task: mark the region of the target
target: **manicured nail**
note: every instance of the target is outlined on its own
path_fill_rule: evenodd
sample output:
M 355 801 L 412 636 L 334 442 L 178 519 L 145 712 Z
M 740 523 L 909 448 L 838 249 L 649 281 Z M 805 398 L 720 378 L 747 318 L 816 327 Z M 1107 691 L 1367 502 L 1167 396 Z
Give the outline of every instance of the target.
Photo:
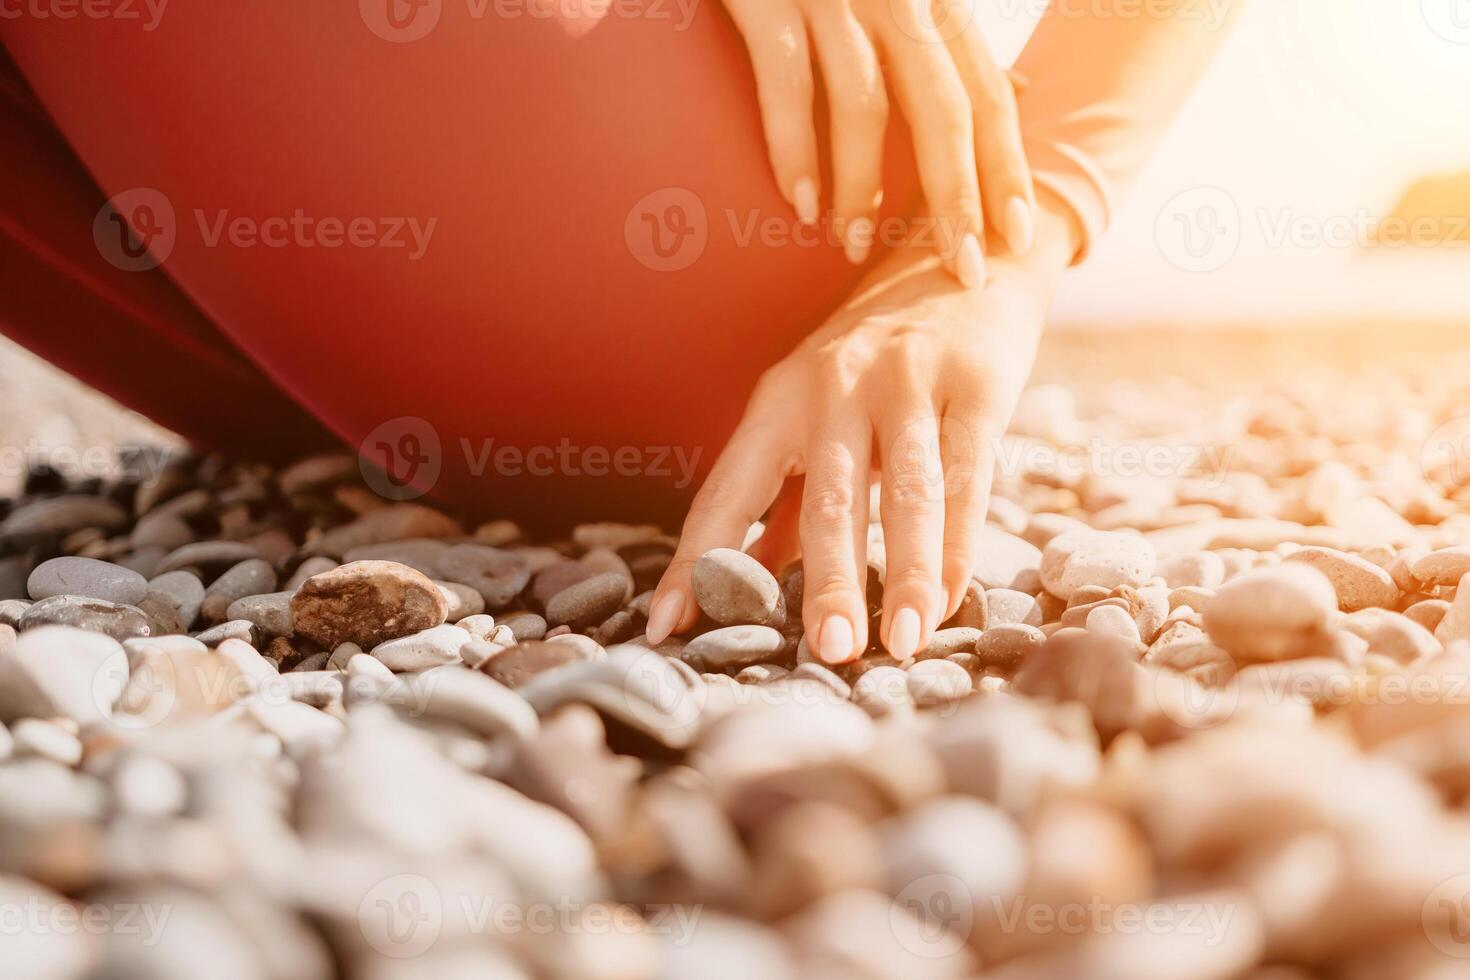
M 793 189 L 793 204 L 800 222 L 808 226 L 815 226 L 818 220 L 819 208 L 817 189 L 814 181 L 808 177 L 803 177 L 797 181 Z
M 1006 237 L 1012 251 L 1018 255 L 1024 255 L 1030 252 L 1034 237 L 1033 216 L 1030 206 L 1023 198 L 1015 197 L 1008 202 L 1006 209 Z
M 903 607 L 894 615 L 890 628 L 887 647 L 891 657 L 898 660 L 906 660 L 917 653 L 922 629 L 922 624 L 918 611 L 909 607 Z
M 871 218 L 861 217 L 852 220 L 847 226 L 844 247 L 845 256 L 853 265 L 862 265 L 870 255 L 875 229 L 874 223 Z
M 984 282 L 984 260 L 978 240 L 974 234 L 966 234 L 956 255 L 955 268 L 958 278 L 965 287 L 971 289 L 980 288 Z
M 840 615 L 834 614 L 828 616 L 823 622 L 819 632 L 818 653 L 820 659 L 829 664 L 842 663 L 851 657 L 854 640 L 853 628 L 847 619 Z
M 685 601 L 682 592 L 673 590 L 658 599 L 650 610 L 645 635 L 649 642 L 656 645 L 664 640 L 673 632 L 683 614 Z

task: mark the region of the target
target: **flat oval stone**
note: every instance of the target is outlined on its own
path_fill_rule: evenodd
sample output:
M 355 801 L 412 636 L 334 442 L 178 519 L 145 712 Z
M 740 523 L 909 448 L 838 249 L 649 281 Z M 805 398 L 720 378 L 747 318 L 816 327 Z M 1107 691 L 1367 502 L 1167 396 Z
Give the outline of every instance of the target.
M 961 666 L 945 659 L 934 659 L 917 662 L 907 671 L 908 690 L 915 703 L 921 707 L 947 703 L 971 694 L 973 684 L 970 674 Z
M 559 592 L 551 599 L 546 608 L 546 620 L 555 625 L 569 625 L 575 630 L 581 630 L 604 621 L 621 607 L 626 593 L 626 581 L 616 573 L 600 573 Z
M 228 619 L 241 619 L 251 621 L 266 638 L 289 636 L 293 631 L 291 603 L 293 592 L 276 592 L 260 595 L 243 597 L 232 603 L 226 613 Z
M 413 634 L 392 639 L 374 646 L 370 652 L 372 656 L 394 671 L 407 672 L 423 670 L 460 661 L 460 648 L 474 639 L 470 633 L 456 626 L 443 624 Z
M 565 558 L 536 572 L 530 587 L 530 595 L 532 603 L 539 608 L 545 608 L 552 598 L 562 591 L 597 574 L 595 570 L 579 561 Z
M 493 656 L 480 668 L 483 673 L 509 688 L 518 688 L 540 673 L 571 663 L 589 659 L 585 651 L 574 644 L 551 641 L 527 641 L 510 647 Z
M 725 625 L 748 624 L 780 626 L 781 589 L 774 576 L 749 554 L 732 549 L 722 548 L 708 551 L 696 561 L 692 575 L 694 597 L 700 608 L 714 621 Z
M 541 725 L 534 709 L 506 686 L 486 674 L 453 666 L 428 671 L 408 679 L 405 684 L 409 704 L 424 716 L 460 724 L 489 739 L 508 734 L 520 740 L 534 737 Z
M 480 544 L 462 543 L 448 548 L 440 558 L 438 564 L 439 577 L 444 580 L 470 586 L 480 592 L 488 610 L 499 610 L 510 604 L 530 582 L 531 570 L 529 563 L 516 553 Z
M 978 628 L 956 626 L 938 630 L 933 635 L 929 644 L 916 655 L 916 659 L 923 660 L 947 657 L 952 654 L 973 652 L 983 632 Z
M 987 523 L 981 533 L 981 539 L 976 551 L 976 564 L 972 576 L 984 589 L 1011 588 L 1025 592 L 1035 592 L 1038 586 L 1038 571 L 1043 555 L 1035 545 L 992 524 Z
M 213 581 L 205 592 L 205 598 L 200 610 L 206 622 L 216 622 L 225 615 L 231 603 L 242 597 L 269 593 L 276 590 L 278 582 L 275 569 L 263 559 L 251 558 L 234 565 Z
M 1457 584 L 1463 576 L 1470 573 L 1470 545 L 1458 545 L 1437 550 L 1424 555 L 1413 562 L 1410 569 L 1414 578 L 1427 585 L 1448 586 Z
M 716 672 L 781 659 L 788 649 L 785 638 L 777 629 L 762 625 L 735 625 L 709 631 L 688 641 L 682 656 L 694 666 L 707 672 Z
M 468 586 L 458 583 L 437 581 L 433 583 L 444 597 L 448 605 L 446 620 L 455 622 L 483 614 L 485 606 L 484 600 L 480 593 Z
M 427 630 L 446 622 L 449 604 L 439 588 L 419 571 L 397 562 L 368 560 L 349 563 L 307 579 L 289 602 L 295 633 L 329 649 L 350 641 L 367 650 L 392 639 Z
M 1040 628 L 1044 621 L 1043 614 L 1039 603 L 1034 596 L 1012 589 L 998 588 L 985 591 L 985 600 L 987 609 L 986 622 L 987 627 L 1008 624 L 1022 624 Z
M 19 628 L 22 632 L 46 625 L 68 626 L 105 634 L 119 641 L 133 637 L 150 635 L 151 631 L 146 615 L 137 607 L 109 602 L 105 600 L 63 595 L 44 599 L 28 608 L 20 619 Z
M 1338 597 L 1330 580 L 1316 568 L 1306 562 L 1284 562 L 1278 566 L 1254 570 L 1227 581 L 1205 605 L 1203 611 L 1204 627 L 1211 640 L 1241 662 L 1278 660 L 1299 654 L 1306 644 L 1325 629 L 1330 615 L 1337 609 Z
M 1052 539 L 1044 551 L 1040 568 L 1041 582 L 1047 591 L 1063 599 L 1069 599 L 1084 586 L 1097 586 L 1110 590 L 1121 585 L 1136 587 L 1144 585 L 1153 574 L 1157 559 L 1153 545 L 1140 535 L 1121 532 L 1081 530 L 1063 533 Z
M 43 562 L 34 569 L 28 579 L 27 590 L 32 599 L 39 600 L 61 595 L 74 595 L 131 605 L 139 603 L 149 590 L 147 580 L 136 572 L 111 563 L 83 557 L 59 557 Z
M 519 611 L 500 616 L 496 621 L 497 625 L 509 627 L 517 643 L 529 640 L 537 640 L 544 637 L 548 628 L 546 620 L 538 614 L 528 611 Z
M 983 632 L 974 649 L 983 666 L 1004 670 L 1014 669 L 1028 653 L 1038 649 L 1045 644 L 1047 637 L 1039 628 L 1023 624 L 1000 624 Z
M 1373 607 L 1391 607 L 1399 595 L 1398 588 L 1387 571 L 1357 555 L 1324 547 L 1307 546 L 1296 550 L 1286 557 L 1285 563 L 1302 563 L 1315 568 L 1326 576 L 1336 592 L 1339 608 L 1346 613 Z
M 180 570 L 162 574 L 149 581 L 147 594 L 139 605 L 142 610 L 157 621 L 170 621 L 175 628 L 169 632 L 180 632 L 190 628 L 200 613 L 206 594 L 204 586 L 192 572 Z

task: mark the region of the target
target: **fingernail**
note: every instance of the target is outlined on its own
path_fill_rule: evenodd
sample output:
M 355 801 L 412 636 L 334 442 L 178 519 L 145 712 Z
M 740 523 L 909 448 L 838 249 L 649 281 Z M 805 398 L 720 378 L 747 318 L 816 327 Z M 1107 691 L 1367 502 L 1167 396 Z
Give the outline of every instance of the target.
M 956 255 L 956 274 L 965 288 L 974 289 L 981 287 L 984 282 L 984 259 L 976 236 L 968 233 L 963 240 Z
M 852 220 L 848 225 L 844 250 L 846 258 L 854 265 L 862 265 L 870 254 L 875 227 L 871 218 L 861 217 Z
M 854 640 L 853 628 L 847 619 L 834 613 L 824 620 L 819 633 L 818 654 L 820 659 L 830 664 L 845 662 L 851 657 Z
M 893 659 L 906 660 L 917 653 L 922 626 L 919 614 L 914 608 L 903 607 L 894 615 L 889 632 L 888 650 Z
M 681 591 L 673 590 L 658 599 L 650 609 L 645 635 L 649 642 L 656 645 L 668 637 L 678 624 L 684 609 L 684 597 Z
M 808 177 L 803 177 L 797 181 L 793 189 L 793 205 L 801 223 L 808 226 L 815 226 L 818 219 L 818 211 L 819 207 L 817 189 L 814 181 Z
M 1029 205 L 1022 197 L 1013 197 L 1009 202 L 1006 209 L 1006 238 L 1013 252 L 1019 255 L 1027 254 L 1031 250 L 1034 237 L 1033 216 Z

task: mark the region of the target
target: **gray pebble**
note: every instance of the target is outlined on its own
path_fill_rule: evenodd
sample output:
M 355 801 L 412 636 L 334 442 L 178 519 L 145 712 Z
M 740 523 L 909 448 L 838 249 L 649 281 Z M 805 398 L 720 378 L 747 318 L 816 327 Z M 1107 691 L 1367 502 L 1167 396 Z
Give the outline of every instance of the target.
M 786 639 L 780 632 L 770 626 L 752 625 L 738 625 L 720 628 L 693 638 L 686 643 L 683 656 L 695 666 L 706 671 L 718 671 L 781 659 L 787 652 Z
M 19 630 L 24 631 L 47 625 L 68 626 L 105 634 L 119 641 L 130 637 L 150 635 L 151 629 L 147 618 L 143 611 L 134 606 L 75 596 L 55 596 L 35 603 L 20 617 Z
M 184 630 L 192 626 L 199 614 L 206 596 L 206 592 L 201 582 L 192 573 L 180 570 L 159 575 L 148 583 L 148 599 L 160 599 L 175 611 Z
M 530 581 L 531 571 L 525 559 L 515 553 L 483 545 L 465 543 L 449 547 L 439 559 L 437 578 L 470 586 L 481 594 L 488 609 L 499 610 L 510 604 Z
M 419 671 L 438 666 L 460 662 L 460 648 L 474 639 L 470 633 L 456 626 L 444 624 L 378 644 L 370 651 L 372 656 L 394 671 Z
M 207 621 L 215 621 L 223 617 L 231 604 L 236 600 L 248 596 L 266 594 L 276 590 L 277 576 L 274 568 L 262 559 L 252 557 L 231 567 L 212 582 L 205 593 L 205 600 L 201 610 Z
M 50 559 L 37 566 L 29 576 L 27 587 L 32 599 L 39 600 L 61 595 L 73 595 L 105 600 L 110 602 L 133 605 L 141 601 L 148 589 L 147 579 L 135 572 L 111 563 L 88 558 L 70 556 Z
M 694 566 L 692 583 L 695 599 L 701 609 L 714 621 L 725 625 L 744 624 L 780 626 L 782 618 L 781 589 L 776 580 L 759 562 L 745 553 L 731 549 L 714 549 L 701 556 Z
M 240 619 L 249 620 L 258 628 L 265 639 L 289 635 L 293 632 L 291 602 L 294 593 L 285 591 L 244 597 L 236 600 L 226 610 L 226 619 Z
M 620 608 L 625 599 L 627 581 L 617 573 L 600 573 L 559 592 L 549 602 L 546 609 L 548 622 L 559 625 L 566 624 L 575 629 L 584 629 L 605 620 Z
M 226 639 L 234 639 L 253 644 L 256 639 L 256 631 L 255 624 L 245 618 L 227 621 L 196 634 L 196 639 L 210 648 L 216 647 Z
M 908 690 L 915 703 L 922 707 L 946 703 L 966 696 L 972 692 L 973 684 L 970 674 L 962 667 L 943 658 L 916 662 L 908 671 Z
M 497 625 L 509 627 L 517 642 L 541 639 L 545 636 L 548 626 L 546 620 L 541 616 L 533 612 L 525 611 L 519 611 L 503 615 L 497 618 Z

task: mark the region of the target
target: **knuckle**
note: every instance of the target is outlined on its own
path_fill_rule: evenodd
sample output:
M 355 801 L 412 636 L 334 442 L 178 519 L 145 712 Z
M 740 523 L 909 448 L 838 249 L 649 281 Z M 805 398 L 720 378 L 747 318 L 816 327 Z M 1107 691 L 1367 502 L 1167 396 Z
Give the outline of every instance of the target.
M 854 500 L 854 490 L 847 484 L 834 481 L 813 486 L 809 485 L 803 503 L 804 516 L 809 526 L 817 530 L 828 530 L 845 527 L 851 523 Z
M 742 496 L 744 481 L 735 473 L 712 473 L 706 480 L 690 505 L 688 526 L 692 526 L 713 515 L 731 508 Z
M 917 595 L 927 595 L 933 592 L 936 582 L 931 570 L 922 563 L 918 563 L 900 568 L 890 570 L 885 587 L 885 594 L 889 596 L 898 595 L 906 596 Z
M 808 580 L 804 586 L 807 603 L 813 604 L 812 608 L 830 609 L 835 608 L 842 608 L 857 601 L 858 593 L 853 581 L 839 572 L 831 571 L 816 576 L 813 580 Z

